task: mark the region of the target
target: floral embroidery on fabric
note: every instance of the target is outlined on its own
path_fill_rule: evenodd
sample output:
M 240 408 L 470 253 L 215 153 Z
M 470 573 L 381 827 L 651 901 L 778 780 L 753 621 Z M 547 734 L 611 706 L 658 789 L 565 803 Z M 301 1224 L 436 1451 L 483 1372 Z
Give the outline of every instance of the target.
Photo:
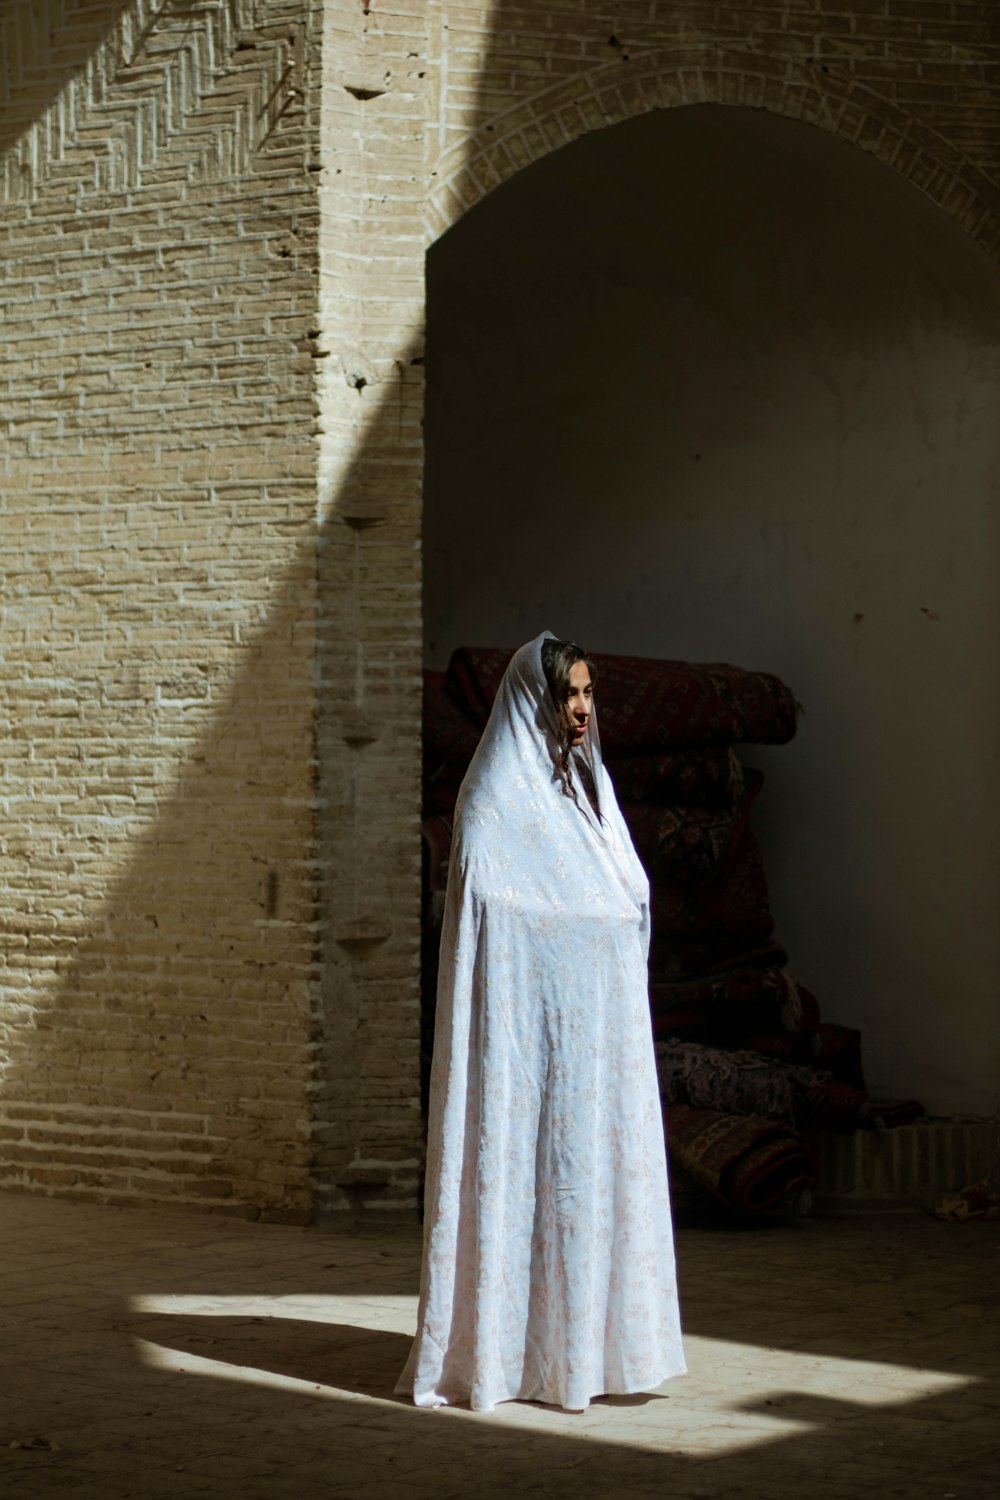
M 466 1402 L 479 1411 L 516 1397 L 582 1409 L 597 1394 L 643 1391 L 684 1370 L 661 1115 L 647 999 L 649 888 L 602 764 L 595 713 L 583 748 L 602 814 L 563 795 L 554 772 L 560 726 L 541 665 L 542 635 L 511 659 L 458 800 L 442 935 L 428 1141 L 425 1247 L 417 1336 L 397 1389 L 424 1406 Z

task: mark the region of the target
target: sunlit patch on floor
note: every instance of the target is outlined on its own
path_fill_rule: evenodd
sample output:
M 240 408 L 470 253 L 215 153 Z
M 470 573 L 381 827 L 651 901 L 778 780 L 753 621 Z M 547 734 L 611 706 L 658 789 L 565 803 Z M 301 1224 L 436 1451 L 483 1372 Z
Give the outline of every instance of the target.
M 526 1403 L 506 1403 L 488 1415 L 441 1407 L 436 1414 L 447 1419 L 497 1423 L 506 1428 L 552 1431 L 554 1422 L 564 1434 L 627 1447 L 706 1457 L 752 1447 L 812 1431 L 866 1411 L 918 1416 L 917 1403 L 974 1385 L 972 1378 L 940 1370 L 690 1336 L 684 1341 L 691 1373 L 670 1381 L 648 1397 L 601 1400 L 580 1416 Z M 396 1295 L 329 1296 L 300 1294 L 282 1296 L 148 1295 L 132 1297 L 136 1350 L 147 1367 L 274 1389 L 314 1398 L 400 1409 L 391 1391 L 417 1317 L 415 1297 Z M 307 1377 L 312 1347 L 301 1347 L 294 1374 L 287 1372 L 289 1348 L 302 1343 L 294 1325 L 315 1324 L 330 1329 L 330 1345 L 342 1351 L 337 1373 L 349 1370 L 357 1341 L 367 1341 L 368 1360 L 363 1380 L 341 1384 L 328 1378 L 329 1350 L 318 1346 L 314 1380 Z M 214 1357 L 171 1344 L 166 1328 L 202 1318 L 218 1320 L 219 1339 L 187 1337 L 189 1342 L 232 1344 Z M 404 1407 L 417 1420 L 433 1420 L 432 1414 Z M 254 1336 L 233 1357 L 244 1329 Z M 155 1322 L 155 1335 L 144 1320 Z

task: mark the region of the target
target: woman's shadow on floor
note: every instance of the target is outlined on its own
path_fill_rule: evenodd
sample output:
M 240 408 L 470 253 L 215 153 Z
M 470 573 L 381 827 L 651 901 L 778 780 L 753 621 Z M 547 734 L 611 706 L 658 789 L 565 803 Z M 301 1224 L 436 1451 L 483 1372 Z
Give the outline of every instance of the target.
M 244 1368 L 364 1396 L 401 1400 L 392 1394 L 412 1342 L 410 1335 L 349 1324 L 269 1316 L 219 1316 L 154 1314 L 137 1316 L 127 1329 L 132 1335 L 178 1355 L 219 1362 L 221 1376 L 225 1367 Z
M 413 1405 L 409 1397 L 396 1395 L 394 1389 L 410 1349 L 411 1335 L 350 1324 L 269 1316 L 219 1316 L 154 1314 L 138 1316 L 128 1330 L 136 1337 L 181 1356 L 219 1362 L 221 1375 L 226 1367 L 248 1369 L 357 1395 Z M 599 1403 L 620 1407 L 642 1406 L 661 1399 L 653 1393 L 598 1397 Z

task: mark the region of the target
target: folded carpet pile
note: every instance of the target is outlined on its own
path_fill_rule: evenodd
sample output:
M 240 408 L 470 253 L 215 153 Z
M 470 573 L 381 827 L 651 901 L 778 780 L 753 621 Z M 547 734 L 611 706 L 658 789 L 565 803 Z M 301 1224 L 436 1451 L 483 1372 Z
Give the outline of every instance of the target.
M 749 818 L 764 781 L 761 772 L 741 763 L 735 745 L 786 743 L 795 734 L 797 705 L 788 687 L 772 674 L 730 666 L 599 655 L 595 658 L 602 750 L 638 853 L 650 877 L 652 892 L 650 995 L 669 1148 L 674 1163 L 711 1198 L 743 1213 L 759 1213 L 801 1204 L 816 1179 L 815 1163 L 800 1130 L 899 1124 L 923 1112 L 917 1103 L 870 1102 L 862 1073 L 860 1033 L 822 1020 L 818 998 L 787 971 L 788 956 L 775 936 L 762 855 Z M 455 799 L 511 654 L 508 649 L 463 647 L 452 654 L 447 671 L 424 673 L 423 788 L 424 843 L 423 1046 L 426 1076 L 432 1038 L 437 946 Z
M 781 1121 L 750 1115 L 734 1115 L 678 1103 L 665 1106 L 664 1115 L 671 1158 L 696 1182 L 724 1206 L 748 1213 L 760 1213 L 778 1209 L 794 1209 L 807 1198 L 816 1182 L 815 1158 L 797 1130 Z

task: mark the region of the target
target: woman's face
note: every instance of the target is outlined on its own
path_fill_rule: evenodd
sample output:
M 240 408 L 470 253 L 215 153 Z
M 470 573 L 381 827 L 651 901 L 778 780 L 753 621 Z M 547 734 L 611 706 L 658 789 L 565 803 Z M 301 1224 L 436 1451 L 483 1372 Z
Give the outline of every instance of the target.
M 586 736 L 593 705 L 593 690 L 590 671 L 587 662 L 580 660 L 571 667 L 569 677 L 570 686 L 564 708 L 570 747 L 580 746 Z

